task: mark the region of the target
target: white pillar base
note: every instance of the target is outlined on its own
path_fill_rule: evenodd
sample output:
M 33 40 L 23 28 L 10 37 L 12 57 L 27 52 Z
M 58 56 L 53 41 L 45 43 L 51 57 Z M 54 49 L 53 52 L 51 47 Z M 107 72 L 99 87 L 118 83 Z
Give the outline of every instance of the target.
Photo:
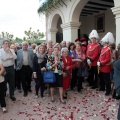
M 77 37 L 78 39 L 78 30 L 80 26 L 81 23 L 77 22 L 79 23 L 73 22 L 69 22 L 71 23 L 66 23 L 61 25 L 61 26 L 63 29 L 63 40 L 67 42 L 70 41 L 70 42 L 74 42 Z

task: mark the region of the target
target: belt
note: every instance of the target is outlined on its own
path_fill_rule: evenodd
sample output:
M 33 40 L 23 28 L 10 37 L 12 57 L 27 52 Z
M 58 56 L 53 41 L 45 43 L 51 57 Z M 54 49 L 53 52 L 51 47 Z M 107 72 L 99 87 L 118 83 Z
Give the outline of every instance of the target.
M 13 67 L 13 65 L 11 66 L 6 67 L 4 68 L 9 68 Z

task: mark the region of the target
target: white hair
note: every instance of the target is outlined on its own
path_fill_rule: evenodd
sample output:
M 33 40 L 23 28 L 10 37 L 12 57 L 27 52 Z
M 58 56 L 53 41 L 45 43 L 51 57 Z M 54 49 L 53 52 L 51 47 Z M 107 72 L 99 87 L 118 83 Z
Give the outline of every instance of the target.
M 68 51 L 68 49 L 69 48 L 65 47 L 61 49 L 61 55 L 64 51 Z

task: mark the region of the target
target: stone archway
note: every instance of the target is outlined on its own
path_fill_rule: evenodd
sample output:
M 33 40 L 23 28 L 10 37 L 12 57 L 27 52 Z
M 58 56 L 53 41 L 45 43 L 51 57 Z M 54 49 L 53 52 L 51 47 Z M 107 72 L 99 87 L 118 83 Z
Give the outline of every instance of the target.
M 92 0 L 75 0 L 71 8 L 69 16 L 69 20 L 70 22 L 74 22 L 78 23 L 79 22 L 81 23 L 80 27 L 82 26 L 83 22 L 84 21 L 78 21 L 80 20 L 79 16 L 83 9 L 89 1 L 93 1 Z M 100 36 L 101 38 L 108 32 L 113 32 L 114 35 L 116 39 L 116 45 L 118 45 L 118 39 L 117 41 L 118 37 L 120 40 L 120 35 L 118 35 L 118 29 L 120 30 L 119 28 L 116 28 L 120 25 L 120 22 L 118 22 L 118 17 L 116 23 L 113 15 L 113 13 L 118 16 L 118 13 L 120 17 L 120 10 L 119 12 L 118 8 L 120 5 L 120 1 L 116 0 L 113 0 L 114 4 L 115 5 L 113 6 L 118 6 L 116 10 L 114 8 L 114 10 L 109 12 L 108 16 L 110 16 L 108 17 L 112 16 L 111 19 L 112 17 L 112 22 L 115 23 L 111 25 L 115 25 L 113 26 L 115 27 L 111 28 L 109 26 L 106 30 L 106 31 L 101 34 L 100 32 Z M 108 19 L 104 18 L 106 19 L 107 27 L 109 23 L 109 17 Z M 87 34 L 89 34 L 89 32 L 93 29 L 95 29 L 95 27 L 91 27 L 90 29 L 92 29 L 88 31 Z M 95 24 L 93 20 L 93 25 Z M 119 25 L 115 24 L 118 23 Z M 96 2 L 97 1 L 93 0 L 94 1 Z M 81 27 L 84 28 L 86 27 Z M 113 7 L 115 8 L 117 7 Z M 114 11 L 115 10 L 115 13 Z M 108 20 L 108 23 L 107 21 Z
M 55 44 L 56 40 L 56 33 L 57 35 L 57 39 L 59 39 L 58 34 L 59 31 L 62 31 L 58 29 L 60 29 L 62 23 L 63 24 L 65 22 L 63 13 L 59 10 L 56 10 L 52 15 L 50 19 L 49 32 L 49 36 L 48 34 L 50 40 L 51 39 Z M 58 40 L 56 41 L 60 41 L 62 40 Z M 59 24 L 57 23 L 60 22 Z
M 79 15 L 84 7 L 87 3 L 89 0 L 75 0 L 75 1 L 71 9 L 69 17 L 70 23 L 71 21 L 74 22 L 79 22 Z

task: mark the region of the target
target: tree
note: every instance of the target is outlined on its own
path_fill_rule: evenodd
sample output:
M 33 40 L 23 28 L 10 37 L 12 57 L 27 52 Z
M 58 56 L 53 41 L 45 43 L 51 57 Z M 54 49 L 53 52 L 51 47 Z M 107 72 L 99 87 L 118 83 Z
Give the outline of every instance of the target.
M 27 37 L 25 38 L 24 36 L 24 40 L 28 40 L 32 42 L 36 41 L 34 40 L 39 40 L 45 36 L 44 33 L 39 31 L 40 30 L 34 31 L 33 32 L 31 26 L 29 30 L 24 32 Z
M 13 39 L 14 35 L 7 32 L 1 32 L 0 37 L 0 38 L 4 39 L 7 38 L 11 41 L 13 41 Z

